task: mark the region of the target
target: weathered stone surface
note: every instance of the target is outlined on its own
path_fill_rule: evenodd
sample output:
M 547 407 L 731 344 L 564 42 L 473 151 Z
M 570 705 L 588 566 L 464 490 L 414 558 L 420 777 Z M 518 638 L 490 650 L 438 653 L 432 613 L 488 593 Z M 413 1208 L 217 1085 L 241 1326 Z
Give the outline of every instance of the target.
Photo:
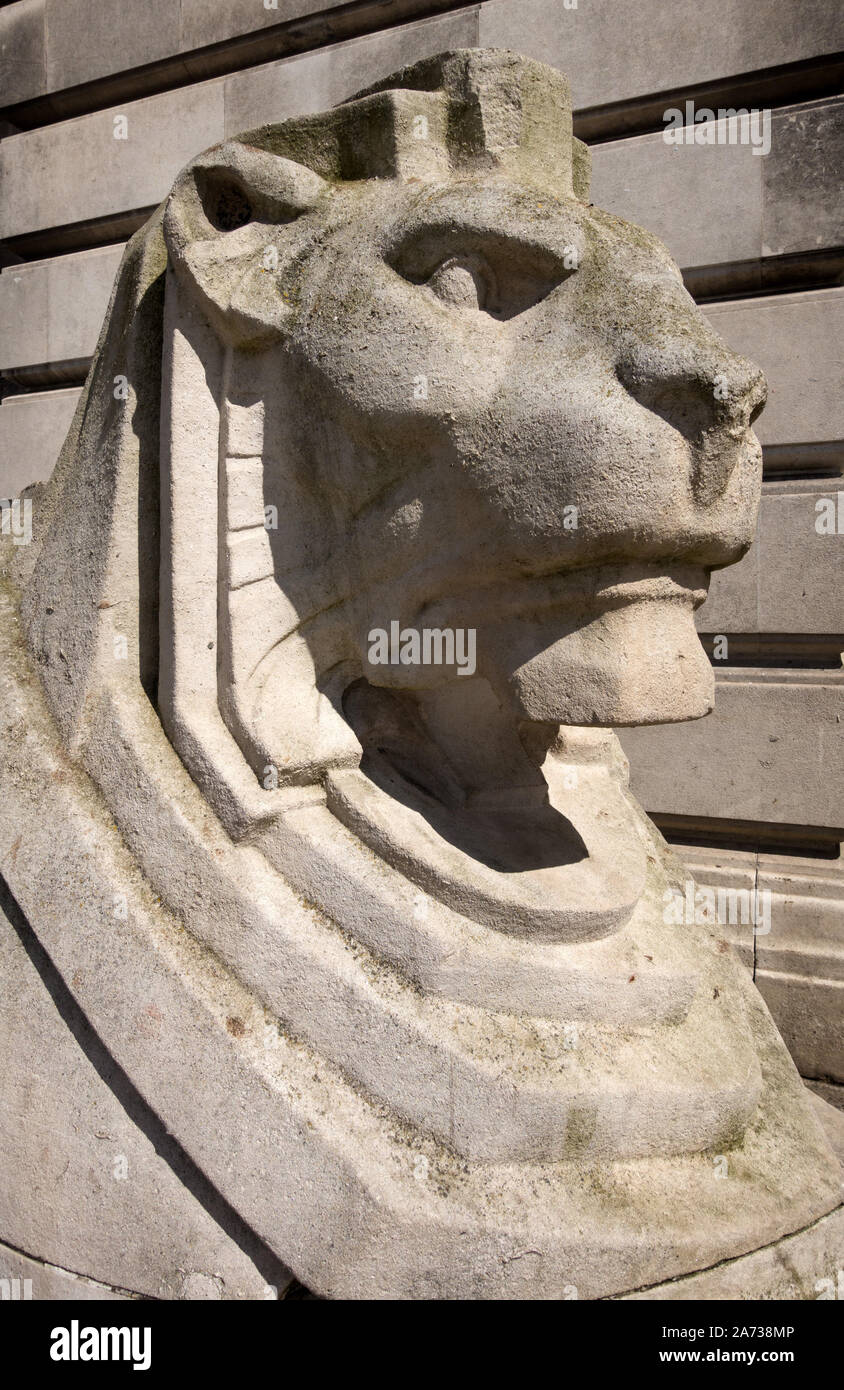
M 137 1296 L 53 1265 L 30 1258 L 0 1241 L 0 1278 L 9 1280 L 9 1292 L 11 1301 L 35 1300 L 40 1301 L 130 1301 Z
M 713 677 L 692 620 L 713 567 L 735 562 L 750 543 L 760 491 L 761 450 L 750 426 L 766 394 L 761 371 L 714 335 L 659 241 L 588 203 L 588 153 L 572 137 L 567 83 L 556 71 L 508 53 L 463 49 L 415 64 L 328 113 L 260 128 L 195 158 L 127 250 L 93 368 L 56 472 L 37 509 L 33 554 L 5 546 L 0 865 L 52 964 L 107 1050 L 226 1202 L 303 1283 L 325 1297 L 609 1297 L 656 1285 L 775 1244 L 840 1208 L 840 1168 L 772 1020 L 716 923 L 676 919 L 687 875 L 626 791 L 626 765 L 607 727 L 695 718 L 712 707 Z M 712 1155 L 728 1155 L 731 1181 L 717 1182 Z M 130 385 L 127 400 L 112 390 L 118 362 Z M 394 624 L 407 648 L 381 651 Z M 819 1270 L 833 1243 L 807 1257 Z
M 26 1049 L 16 1048 L 7 1059 L 3 1085 L 2 1166 L 4 1174 L 27 1173 L 26 1184 L 4 1184 L 0 1192 L 0 1230 L 5 1241 L 43 1262 L 94 1277 L 101 1282 L 151 1298 L 190 1298 L 205 1282 L 212 1297 L 264 1299 L 284 1290 L 291 1276 L 268 1258 L 263 1272 L 218 1221 L 231 1219 L 212 1191 L 181 1154 L 68 1001 L 67 993 L 25 928 L 22 940 L 0 907 L 0 971 L 3 981 L 0 1030 L 7 1040 L 26 1038 Z M 135 1024 L 143 1035 L 163 1027 L 155 1010 L 141 1010 Z M 235 1226 L 235 1236 L 247 1241 L 251 1233 Z M 206 1207 L 209 1200 L 217 1204 L 217 1217 Z
M 125 861 L 125 851 L 95 804 L 52 775 L 39 747 L 50 726 L 31 702 L 19 767 L 27 770 L 35 818 L 16 799 L 27 825 L 14 861 L 21 883 L 39 886 L 27 906 L 43 925 L 54 958 L 96 1027 L 107 1030 L 121 1062 L 144 1090 L 155 1094 L 158 1112 L 190 1147 L 201 1146 L 207 1170 L 224 1192 L 238 1190 L 241 1208 L 301 1248 L 300 1271 L 318 1292 L 341 1297 L 386 1296 L 391 1290 L 405 1297 L 558 1297 L 575 1283 L 584 1298 L 612 1290 L 612 1283 L 652 1284 L 659 1262 L 618 1252 L 612 1274 L 593 1263 L 606 1234 L 600 1203 L 588 1218 L 595 1234 L 563 1247 L 551 1246 L 549 1232 L 564 1230 L 573 1170 L 558 1172 L 564 1183 L 549 1194 L 553 1206 L 536 1211 L 536 1226 L 517 1223 L 501 1241 L 478 1245 L 472 1228 L 480 1213 L 505 1199 L 491 1172 L 468 1186 L 464 1164 L 453 1170 L 445 1154 L 419 1133 L 405 1146 L 373 1150 L 374 1165 L 350 1198 L 348 1165 L 335 1180 L 325 1166 L 331 1151 L 356 1136 L 364 1151 L 376 1138 L 377 1117 L 310 1050 L 292 1046 L 218 964 L 205 963 L 189 937 L 161 916 L 142 880 L 130 887 L 134 869 L 107 867 L 115 852 Z M 656 1191 L 649 1183 L 647 1199 L 635 1166 L 616 1165 L 604 1175 L 650 1212 L 654 1238 L 672 1228 L 672 1213 L 688 1210 L 689 1190 L 719 1197 L 718 1229 L 723 1232 L 724 1198 L 734 1218 L 744 1212 L 738 1246 L 763 1230 L 755 1197 L 757 1176 L 765 1171 L 779 1203 L 795 1200 L 813 1142 L 810 1112 L 803 1109 L 789 1138 L 781 1106 L 789 1094 L 788 1114 L 801 1091 L 790 1062 L 776 1048 L 767 1054 L 768 1081 L 777 1089 L 776 1159 L 770 1169 L 765 1143 L 749 1136 L 735 1158 L 734 1184 L 714 1186 L 710 1158 L 660 1161 Z M 144 997 L 172 1026 L 152 1036 L 120 1028 L 119 986 L 111 1007 L 96 979 L 144 979 Z M 462 1188 L 459 1251 L 452 1254 L 444 1232 L 422 1229 L 410 1218 L 416 1196 L 444 1183 L 453 1203 Z M 63 930 L 63 906 L 49 929 L 46 921 L 58 903 L 95 912 L 109 928 L 101 941 L 106 954 L 91 956 L 97 939 Z M 62 819 L 64 852 L 58 860 L 48 834 L 37 849 L 32 832 L 38 819 L 45 830 L 43 788 L 53 786 L 48 802 Z M 343 1242 L 328 1273 L 323 1243 L 312 1249 L 313 1222 L 325 1233 L 326 1202 L 333 1204 L 333 1240 Z M 699 1235 L 673 1227 L 678 1252 L 670 1264 L 674 1273 L 701 1248 Z M 278 1209 L 274 1171 L 280 1159 L 298 1199 Z M 282 1116 L 297 1092 L 311 1117 L 289 1132 Z M 129 887 L 128 919 L 114 918 L 109 892 L 116 882 Z M 246 1140 L 243 1111 L 234 1116 L 229 1100 L 246 1085 L 247 1114 L 256 1116 L 257 1127 Z M 508 1255 L 524 1249 L 528 1241 L 544 1254 L 530 1269 Z M 252 1089 L 246 1058 L 263 1058 L 260 1085 Z M 531 1182 L 516 1198 L 521 1213 L 539 1198 Z M 396 1207 L 397 1183 L 405 1172 L 405 1218 L 403 1224 Z M 8 845 L 14 826 L 3 827 L 2 864 L 10 872 Z M 313 1148 L 329 1119 L 332 1137 L 328 1150 Z M 355 1221 L 351 1229 L 337 1225 L 341 1190 L 343 1207 Z M 248 1170 L 266 1175 L 243 1188 L 248 1141 Z M 268 1110 L 260 1103 L 269 1082 L 277 1098 Z M 186 1110 L 183 1097 L 188 1075 L 196 1104 Z M 153 922 L 157 918 L 153 954 L 143 942 Z M 363 1194 L 374 1183 L 379 1199 L 373 1208 Z M 422 1275 L 412 1275 L 417 1248 Z M 20 861 L 32 849 L 38 860 Z M 183 992 L 189 974 L 192 994 Z
M 838 1108 L 829 1103 L 817 1089 L 807 1087 L 812 1095 L 815 1111 L 826 1133 L 832 1148 L 841 1163 L 844 1167 L 844 1118 Z
M 780 1301 L 834 1299 L 837 1295 L 840 1266 L 840 1249 L 844 1219 L 840 1210 L 814 1224 L 806 1230 L 749 1255 L 725 1262 L 716 1268 L 625 1296 L 627 1300 L 696 1301 L 751 1301 L 761 1298 Z
M 844 598 L 836 537 L 819 536 L 814 527 L 816 496 L 835 491 L 835 481 L 770 485 L 762 500 L 755 544 L 739 564 L 714 573 L 709 595 L 696 617 L 700 630 L 826 632 L 836 630 Z M 844 410 L 834 374 L 844 290 L 833 289 L 705 305 L 705 314 L 721 336 L 761 363 L 768 379 L 772 407 L 760 418 L 760 434 L 766 444 L 833 442 L 844 438 Z M 109 247 L 8 268 L 0 276 L 0 317 L 9 326 L 0 345 L 0 368 L 13 372 L 15 368 L 87 357 L 93 352 L 122 251 Z M 66 430 L 66 417 L 56 414 L 53 438 L 46 437 L 53 417 L 45 411 L 39 432 L 31 437 L 37 451 L 31 464 L 27 456 L 29 435 L 15 437 L 16 477 L 26 481 L 49 476 L 42 461 L 57 458 Z M 5 455 L 0 462 L 0 496 L 3 486 Z

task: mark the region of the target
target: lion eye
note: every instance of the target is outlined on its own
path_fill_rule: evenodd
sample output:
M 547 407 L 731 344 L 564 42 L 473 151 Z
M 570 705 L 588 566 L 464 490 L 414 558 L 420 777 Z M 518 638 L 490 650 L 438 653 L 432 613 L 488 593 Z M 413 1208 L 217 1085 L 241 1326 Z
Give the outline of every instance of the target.
M 441 303 L 458 312 L 482 312 L 499 321 L 511 320 L 538 304 L 573 273 L 577 265 L 570 265 L 560 252 L 536 244 L 476 230 L 437 225 L 424 229 L 415 229 L 386 252 L 387 264 L 405 280 L 437 296 Z
M 253 210 L 249 201 L 244 192 L 237 185 L 232 184 L 227 186 L 223 186 L 219 191 L 214 209 L 216 224 L 220 230 L 226 231 L 233 230 L 248 223 L 253 218 Z
M 453 256 L 440 263 L 427 279 L 427 287 L 445 303 L 456 309 L 483 310 L 491 300 L 492 280 L 490 268 L 477 256 Z
M 197 170 L 196 183 L 204 213 L 212 227 L 218 231 L 229 232 L 244 226 L 254 219 L 255 213 L 251 199 L 236 180 L 222 176 L 218 170 Z

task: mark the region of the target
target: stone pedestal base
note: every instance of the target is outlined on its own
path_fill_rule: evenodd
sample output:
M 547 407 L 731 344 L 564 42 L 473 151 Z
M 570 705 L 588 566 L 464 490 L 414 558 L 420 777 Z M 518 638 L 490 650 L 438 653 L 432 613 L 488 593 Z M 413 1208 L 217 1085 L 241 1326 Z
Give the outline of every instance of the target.
M 396 990 L 386 973 L 366 974 L 366 961 L 288 896 L 283 914 L 274 907 L 284 883 L 260 869 L 265 896 L 252 903 L 247 875 L 258 867 L 254 848 L 224 849 L 194 788 L 151 722 L 134 726 L 147 750 L 131 778 L 119 776 L 116 739 L 109 743 L 115 805 L 126 818 L 122 836 L 94 784 L 61 747 L 15 635 L 14 611 L 8 607 L 0 631 L 3 727 L 0 734 L 0 867 L 30 926 L 33 950 L 78 1010 L 79 1027 L 97 1039 L 105 1073 L 122 1075 L 194 1174 L 205 1178 L 205 1203 L 189 1203 L 168 1172 L 148 1169 L 150 1219 L 164 1190 L 175 1225 L 148 1225 L 143 1200 L 125 1234 L 127 1269 L 143 1270 L 143 1293 L 165 1268 L 159 1297 L 267 1297 L 263 1286 L 284 1283 L 285 1267 L 321 1297 L 341 1299 L 819 1298 L 844 1262 L 840 1176 L 823 1127 L 757 992 L 715 939 L 700 946 L 700 972 L 724 966 L 714 993 L 746 1021 L 759 1080 L 759 1100 L 744 1134 L 725 1133 L 718 1149 L 617 1158 L 593 1151 L 588 1127 L 572 1127 L 570 1149 L 554 1161 L 467 1160 L 350 1086 L 342 1070 L 286 1029 L 261 996 L 288 950 L 287 990 L 293 961 L 319 949 L 323 976 L 373 999 L 386 1028 Z M 64 1163 L 37 1202 L 21 1202 L 48 1161 L 37 1147 L 27 1165 L 11 1165 L 13 1207 L 30 1211 L 37 1243 L 21 1228 L 7 1243 L 61 1266 L 49 1222 L 62 1223 L 75 1274 L 132 1292 L 135 1280 L 95 1258 L 102 1209 L 94 1173 L 83 1168 L 72 1204 L 59 1204 Z M 13 1050 L 36 1060 L 28 1085 L 2 1102 L 38 1123 L 39 1072 L 50 1069 L 34 1016 L 25 1013 L 16 1024 Z M 188 885 L 220 913 L 227 868 L 238 869 L 216 954 L 190 933 Z M 501 1045 L 524 1046 L 523 1025 L 498 1014 Z M 180 1222 L 189 1218 L 196 1231 L 185 1259 L 178 1254 Z M 437 1014 L 408 991 L 405 1009 L 409 1019 Z M 446 1054 L 424 1085 L 436 1088 L 449 1078 Z M 653 838 L 649 872 L 663 874 L 664 851 Z M 114 1133 L 104 1110 L 102 1129 L 88 1122 L 92 1140 Z M 72 1066 L 64 1084 L 72 1108 L 79 1078 Z M 205 851 L 184 832 L 193 824 L 204 826 Z M 327 1000 L 314 995 L 313 1007 L 333 1023 Z M 605 1061 L 594 1072 L 612 1090 Z M 168 805 L 174 828 L 161 839 Z
M 808 1300 L 833 1299 L 841 1296 L 841 1271 L 844 1266 L 844 1208 L 840 1208 L 808 1228 L 749 1254 L 697 1273 L 649 1288 L 618 1296 L 623 1301 Z

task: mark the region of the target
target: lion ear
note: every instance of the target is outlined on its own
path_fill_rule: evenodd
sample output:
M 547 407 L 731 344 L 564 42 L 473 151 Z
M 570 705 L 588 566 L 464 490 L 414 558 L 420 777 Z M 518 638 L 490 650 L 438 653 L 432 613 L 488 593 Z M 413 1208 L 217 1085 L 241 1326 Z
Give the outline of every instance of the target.
M 301 221 L 326 195 L 330 186 L 308 167 L 233 140 L 198 157 L 179 176 L 168 199 L 164 217 L 164 232 L 171 264 L 178 275 L 196 288 L 212 323 L 223 340 L 239 346 L 270 340 L 282 333 L 292 300 L 284 285 L 311 236 Z

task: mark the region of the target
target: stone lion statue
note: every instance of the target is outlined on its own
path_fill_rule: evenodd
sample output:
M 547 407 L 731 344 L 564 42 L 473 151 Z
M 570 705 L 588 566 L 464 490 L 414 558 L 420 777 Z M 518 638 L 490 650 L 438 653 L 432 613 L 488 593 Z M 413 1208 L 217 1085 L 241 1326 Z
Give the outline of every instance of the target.
M 254 130 L 198 156 L 127 248 L 87 385 L 53 480 L 37 507 L 35 544 L 8 553 L 5 675 L 10 725 L 30 733 L 4 739 L 2 779 L 13 808 L 2 824 L 0 862 L 38 937 L 101 1037 L 181 1145 L 248 1225 L 307 1286 L 325 1297 L 600 1298 L 696 1279 L 722 1290 L 712 1267 L 747 1255 L 750 1296 L 775 1296 L 779 1243 L 813 1224 L 805 1277 L 821 1277 L 843 1242 L 839 1168 L 770 1016 L 713 922 L 676 924 L 664 905 L 687 892 L 686 875 L 630 795 L 614 726 L 698 718 L 713 707 L 713 677 L 692 621 L 714 568 L 736 562 L 753 540 L 762 456 L 751 426 L 766 397 L 762 373 L 716 337 L 658 239 L 589 203 L 589 152 L 573 136 L 566 78 L 512 52 L 464 49 L 415 64 L 328 112 Z M 153 999 L 167 1022 L 154 1046 L 131 1025 L 139 999 Z

